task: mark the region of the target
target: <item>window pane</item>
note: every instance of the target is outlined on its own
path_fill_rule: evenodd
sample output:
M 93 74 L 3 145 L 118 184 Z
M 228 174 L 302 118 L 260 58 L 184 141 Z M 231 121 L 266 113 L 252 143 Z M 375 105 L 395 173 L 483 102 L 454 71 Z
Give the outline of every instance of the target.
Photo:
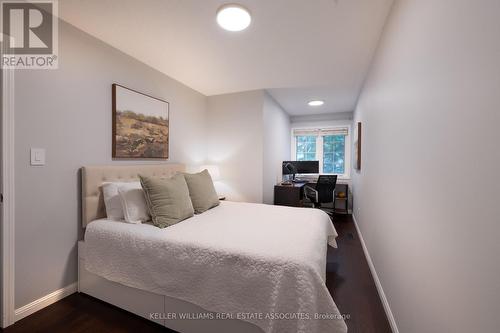
M 334 173 L 333 162 L 334 158 L 334 154 L 332 153 L 325 153 L 323 156 L 324 160 L 323 161 L 323 166 L 324 164 L 323 171 L 325 173 Z
M 315 152 L 313 153 L 306 153 L 306 159 L 304 160 L 311 161 L 315 161 L 316 159 L 316 154 Z
M 345 136 L 341 135 L 333 135 L 331 136 L 323 136 L 323 172 L 326 173 L 345 174 Z
M 301 161 L 316 160 L 316 136 L 296 136 L 296 160 Z

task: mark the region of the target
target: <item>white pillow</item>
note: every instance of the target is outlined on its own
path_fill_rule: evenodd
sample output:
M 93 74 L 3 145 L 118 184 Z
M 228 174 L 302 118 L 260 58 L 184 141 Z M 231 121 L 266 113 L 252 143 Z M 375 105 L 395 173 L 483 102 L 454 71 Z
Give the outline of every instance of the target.
M 118 191 L 124 216 L 125 221 L 129 223 L 140 223 L 144 222 L 149 221 L 151 217 L 150 217 L 146 201 L 144 192 L 140 183 L 138 181 L 133 183 L 126 183 L 118 187 Z
M 107 218 L 113 220 L 124 220 L 124 215 L 121 201 L 119 195 L 118 188 L 122 185 L 127 183 L 121 182 L 107 182 L 103 183 L 102 187 Z

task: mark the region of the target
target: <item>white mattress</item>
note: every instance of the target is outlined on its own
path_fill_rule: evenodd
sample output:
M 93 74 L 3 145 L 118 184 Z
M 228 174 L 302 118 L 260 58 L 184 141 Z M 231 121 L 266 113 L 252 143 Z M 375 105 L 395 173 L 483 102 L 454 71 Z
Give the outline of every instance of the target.
M 160 229 L 148 224 L 134 224 L 105 220 L 95 220 L 87 226 L 85 236 L 85 261 L 86 269 L 107 279 L 132 287 L 188 301 L 211 311 L 231 314 L 234 318 L 250 322 L 258 326 L 265 332 L 347 332 L 346 326 L 325 285 L 327 243 L 336 247 L 335 238 L 337 234 L 327 214 L 317 209 L 283 207 L 249 203 L 221 202 L 220 206 L 164 229 Z M 328 319 L 315 319 L 316 314 L 327 314 Z

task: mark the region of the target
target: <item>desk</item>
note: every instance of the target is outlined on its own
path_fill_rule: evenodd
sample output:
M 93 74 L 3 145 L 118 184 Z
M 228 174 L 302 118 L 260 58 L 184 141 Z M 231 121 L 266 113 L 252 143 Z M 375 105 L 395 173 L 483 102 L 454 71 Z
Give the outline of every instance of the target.
M 308 185 L 314 188 L 316 183 L 294 183 L 291 185 L 284 185 L 278 184 L 274 186 L 274 205 L 278 205 L 298 207 L 304 207 L 304 186 Z M 342 213 L 348 213 L 349 203 L 349 194 L 348 185 L 341 183 L 337 183 L 335 188 L 336 194 L 334 206 L 335 212 Z M 341 192 L 347 193 L 345 197 L 341 198 L 336 195 Z
M 290 185 L 283 185 L 279 184 L 275 185 L 274 190 L 274 204 L 277 205 L 301 207 L 303 206 L 304 188 L 308 183 L 294 183 Z

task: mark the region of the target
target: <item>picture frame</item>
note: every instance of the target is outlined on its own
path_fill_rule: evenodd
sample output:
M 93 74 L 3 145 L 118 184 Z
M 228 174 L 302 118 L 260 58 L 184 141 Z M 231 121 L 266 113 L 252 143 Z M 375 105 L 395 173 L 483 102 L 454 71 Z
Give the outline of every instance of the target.
M 112 159 L 159 159 L 166 160 L 169 156 L 169 134 L 170 130 L 169 123 L 169 103 L 165 100 L 148 95 L 115 83 L 112 86 Z
M 354 155 L 355 159 L 354 164 L 354 168 L 359 171 L 361 170 L 361 165 L 362 137 L 362 124 L 361 122 L 357 122 L 355 137 L 354 148 Z

